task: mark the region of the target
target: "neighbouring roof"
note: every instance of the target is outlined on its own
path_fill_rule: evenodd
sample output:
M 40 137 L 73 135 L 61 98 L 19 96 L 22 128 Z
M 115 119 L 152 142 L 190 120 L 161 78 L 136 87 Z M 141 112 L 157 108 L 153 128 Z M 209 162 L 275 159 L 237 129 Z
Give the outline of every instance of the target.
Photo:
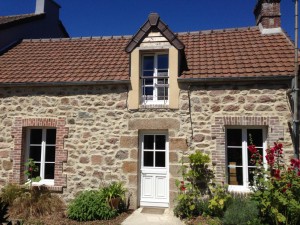
M 45 14 L 43 13 L 41 14 L 26 14 L 20 15 L 4 16 L 0 16 L 0 29 L 9 27 L 15 25 L 27 22 L 38 19 L 42 18 Z
M 23 41 L 15 47 L 9 50 L 0 57 L 0 83 L 55 82 L 105 81 L 112 80 L 116 81 L 129 80 L 129 54 L 124 49 L 131 40 L 131 37 L 114 37 L 71 39 L 56 39 L 26 40 Z M 180 79 L 222 78 L 235 77 L 259 77 L 292 76 L 294 71 L 294 49 L 292 43 L 284 33 L 268 35 L 262 35 L 258 27 L 249 28 L 183 33 L 178 33 L 177 37 L 185 46 L 184 53 L 186 61 Z

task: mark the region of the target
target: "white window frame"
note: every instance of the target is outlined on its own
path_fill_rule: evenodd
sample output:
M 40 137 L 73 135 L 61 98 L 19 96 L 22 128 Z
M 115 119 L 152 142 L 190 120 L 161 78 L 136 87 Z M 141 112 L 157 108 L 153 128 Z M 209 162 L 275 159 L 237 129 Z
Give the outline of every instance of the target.
M 49 129 L 55 129 L 56 131 L 56 128 L 50 127 L 28 127 L 26 131 L 26 157 L 25 157 L 27 162 L 29 158 L 30 146 L 40 146 L 41 144 L 41 161 L 39 162 L 41 166 L 39 167 L 41 168 L 39 172 L 40 174 L 41 180 L 38 182 L 32 182 L 33 185 L 48 185 L 53 186 L 54 184 L 54 179 L 44 179 L 45 165 L 46 150 L 46 146 L 55 146 L 56 148 L 56 144 L 47 144 L 46 141 L 46 131 Z M 30 142 L 30 138 L 31 130 L 35 130 L 33 129 L 38 129 L 42 130 L 42 143 L 40 144 L 31 144 Z M 53 163 L 55 168 L 55 160 Z M 50 163 L 52 162 L 48 162 L 46 163 Z
M 243 185 L 229 185 L 228 188 L 229 191 L 238 192 L 250 192 L 250 186 L 248 168 L 248 147 L 251 143 L 247 143 L 247 130 L 250 129 L 260 129 L 262 130 L 263 140 L 263 164 L 266 165 L 265 152 L 265 151 L 267 147 L 267 129 L 266 127 L 258 126 L 228 126 L 226 127 L 225 138 L 225 142 L 226 160 L 225 158 L 226 166 L 226 180 L 228 183 L 228 175 L 229 177 L 228 170 L 228 163 L 227 165 L 228 157 L 228 152 L 227 148 L 231 146 L 227 146 L 227 130 L 230 129 L 241 129 L 242 131 L 242 147 L 241 145 L 242 151 L 242 158 L 243 178 Z
M 169 53 L 167 52 L 161 52 L 157 53 L 152 53 L 144 54 L 142 55 L 141 72 L 141 90 L 141 103 L 145 105 L 167 105 L 169 104 L 169 92 L 170 94 L 169 85 L 169 61 L 170 63 L 169 57 Z M 153 56 L 154 58 L 154 68 L 153 81 L 153 85 L 148 85 L 152 87 L 153 87 L 153 99 L 151 100 L 146 100 L 143 94 L 143 86 L 144 78 L 146 77 L 143 77 L 144 67 L 143 69 L 144 61 L 144 57 L 147 56 Z M 158 79 L 161 77 L 156 78 L 154 78 L 158 76 L 158 56 L 161 55 L 168 55 L 168 68 L 165 68 L 168 70 L 167 74 L 168 72 L 167 76 L 162 76 L 161 79 L 167 79 L 168 82 L 167 83 L 165 87 L 168 87 L 168 90 L 165 96 L 167 96 L 168 99 L 166 100 L 158 100 L 158 88 L 159 84 L 158 83 Z M 149 80 L 151 78 L 150 76 Z

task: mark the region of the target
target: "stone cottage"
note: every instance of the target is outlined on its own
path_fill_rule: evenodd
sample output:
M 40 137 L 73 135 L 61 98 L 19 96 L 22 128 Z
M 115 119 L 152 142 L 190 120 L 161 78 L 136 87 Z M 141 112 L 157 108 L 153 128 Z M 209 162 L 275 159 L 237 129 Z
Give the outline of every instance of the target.
M 34 185 L 47 185 L 50 189 L 59 193 L 68 202 L 79 191 L 96 188 L 110 181 L 123 181 L 131 194 L 131 207 L 146 206 L 171 207 L 176 193 L 175 179 L 181 179 L 178 172 L 181 158 L 198 149 L 210 155 L 215 168 L 217 180 L 227 182 L 232 191 L 248 191 L 253 166 L 249 164 L 247 149 L 250 134 L 254 143 L 261 152 L 276 140 L 283 142 L 287 153 L 291 153 L 293 149 L 290 130 L 291 110 L 288 93 L 294 73 L 294 45 L 280 26 L 280 0 L 258 0 L 255 9 L 256 26 L 244 28 L 177 33 L 173 33 L 158 14 L 152 13 L 134 36 L 55 39 L 24 39 L 18 45 L 8 49 L 0 57 L 0 186 L 11 182 L 21 184 L 25 182 L 24 163 L 28 158 L 33 158 L 40 169 L 36 175 L 43 179 Z

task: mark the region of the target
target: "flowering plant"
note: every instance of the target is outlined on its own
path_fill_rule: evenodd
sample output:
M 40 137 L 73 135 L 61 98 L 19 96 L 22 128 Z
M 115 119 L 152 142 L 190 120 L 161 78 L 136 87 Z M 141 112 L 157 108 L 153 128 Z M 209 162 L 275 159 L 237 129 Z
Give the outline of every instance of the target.
M 29 158 L 27 162 L 24 164 L 26 167 L 26 171 L 25 169 L 24 173 L 27 177 L 31 184 L 31 182 L 37 182 L 41 180 L 42 179 L 38 176 L 35 176 L 36 172 L 40 171 L 39 170 L 39 169 L 33 160 L 34 159 Z
M 254 180 L 251 185 L 253 190 L 252 198 L 257 201 L 262 217 L 270 224 L 286 224 L 293 225 L 300 224 L 300 175 L 299 171 L 300 167 L 300 160 L 296 159 L 290 159 L 290 165 L 284 165 L 283 146 L 281 143 L 274 143 L 274 146 L 266 149 L 266 155 L 265 157 L 267 162 L 266 169 L 265 168 L 262 161 L 262 157 L 254 145 L 250 145 L 248 149 L 251 155 L 251 163 L 256 165 L 256 168 L 254 172 Z

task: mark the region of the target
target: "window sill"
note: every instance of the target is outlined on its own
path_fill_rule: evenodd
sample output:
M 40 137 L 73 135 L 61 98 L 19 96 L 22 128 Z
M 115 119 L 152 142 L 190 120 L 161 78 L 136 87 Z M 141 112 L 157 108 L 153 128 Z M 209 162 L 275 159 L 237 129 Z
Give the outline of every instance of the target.
M 229 192 L 242 193 L 246 193 L 244 194 L 248 193 L 251 193 L 251 191 L 249 187 L 242 186 L 236 185 L 230 185 L 228 186 L 228 190 Z
M 168 109 L 169 107 L 169 105 L 167 104 L 143 104 L 139 106 L 139 108 L 144 109 L 150 109 L 148 108 L 153 109 L 157 108 L 160 109 Z
M 63 186 L 56 186 L 54 185 L 54 181 L 41 181 L 39 182 L 33 182 L 32 185 L 34 187 L 46 187 L 49 191 L 56 192 L 62 192 L 63 190 Z M 24 184 L 27 186 L 30 184 L 28 182 Z

